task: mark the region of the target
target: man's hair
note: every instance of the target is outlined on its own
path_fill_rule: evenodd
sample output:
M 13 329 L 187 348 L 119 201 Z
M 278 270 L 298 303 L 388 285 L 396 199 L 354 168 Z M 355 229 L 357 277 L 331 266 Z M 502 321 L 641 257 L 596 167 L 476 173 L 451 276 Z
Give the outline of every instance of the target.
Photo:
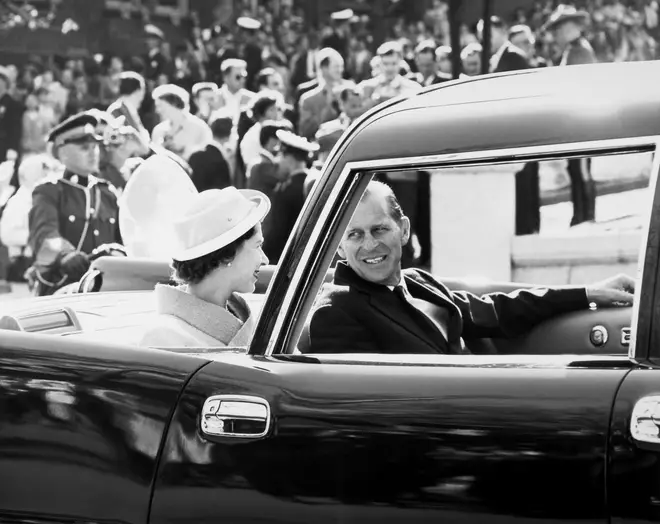
M 256 120 L 263 118 L 267 111 L 272 107 L 283 102 L 282 96 L 278 93 L 271 90 L 260 92 L 255 98 L 251 108 L 253 118 Z
M 391 187 L 383 182 L 376 180 L 372 180 L 368 185 L 361 199 L 364 200 L 370 197 L 373 197 L 385 199 L 388 205 L 390 216 L 399 225 L 403 222 L 404 214 L 400 204 Z
M 354 84 L 350 84 L 345 86 L 341 89 L 339 97 L 342 102 L 346 102 L 350 96 L 354 96 L 361 97 L 361 92 L 359 88 Z
M 214 138 L 221 139 L 225 139 L 230 137 L 233 129 L 233 119 L 228 116 L 218 116 L 211 121 L 210 126 Z
M 223 77 L 229 75 L 235 69 L 243 69 L 247 68 L 247 62 L 243 60 L 239 59 L 227 59 L 222 62 L 221 67 L 221 72 Z
M 128 96 L 142 89 L 145 89 L 145 79 L 138 73 L 130 71 L 120 73 L 119 78 L 119 94 L 122 96 Z
M 393 56 L 397 55 L 403 57 L 403 49 L 401 44 L 397 41 L 389 41 L 382 44 L 377 50 L 376 54 L 380 57 Z
M 415 55 L 426 54 L 432 54 L 435 58 L 435 54 L 437 49 L 437 45 L 435 41 L 431 39 L 428 39 L 421 42 L 416 46 L 415 51 Z
M 277 139 L 277 132 L 280 130 L 289 129 L 288 122 L 287 120 L 280 121 L 266 120 L 262 125 L 259 138 L 261 147 L 265 148 L 268 143 L 271 139 Z
M 257 75 L 256 80 L 257 88 L 259 89 L 263 87 L 268 87 L 269 79 L 273 76 L 277 74 L 277 72 L 273 67 L 268 67 L 261 70 Z

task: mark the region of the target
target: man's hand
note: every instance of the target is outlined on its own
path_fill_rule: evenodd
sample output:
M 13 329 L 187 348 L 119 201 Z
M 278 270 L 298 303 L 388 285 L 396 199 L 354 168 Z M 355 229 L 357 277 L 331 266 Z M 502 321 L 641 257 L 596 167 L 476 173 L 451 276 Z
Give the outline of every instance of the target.
M 624 274 L 619 275 L 587 287 L 587 296 L 590 303 L 595 303 L 597 307 L 627 307 L 632 306 L 634 296 L 635 284 L 635 280 L 629 276 Z
M 90 265 L 88 256 L 84 253 L 79 251 L 73 251 L 63 256 L 60 261 L 60 266 L 61 270 L 72 278 L 75 278 L 83 275 Z

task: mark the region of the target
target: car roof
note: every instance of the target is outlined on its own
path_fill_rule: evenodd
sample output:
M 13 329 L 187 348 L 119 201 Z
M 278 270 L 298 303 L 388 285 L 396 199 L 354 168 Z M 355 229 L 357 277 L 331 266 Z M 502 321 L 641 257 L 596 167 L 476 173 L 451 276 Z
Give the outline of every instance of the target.
M 660 135 L 660 92 L 657 88 L 657 80 L 660 76 L 660 61 L 542 68 L 512 73 L 489 75 L 445 83 L 428 88 L 413 96 L 382 106 L 371 113 L 346 136 L 341 149 L 342 161 L 352 162 L 525 147 Z

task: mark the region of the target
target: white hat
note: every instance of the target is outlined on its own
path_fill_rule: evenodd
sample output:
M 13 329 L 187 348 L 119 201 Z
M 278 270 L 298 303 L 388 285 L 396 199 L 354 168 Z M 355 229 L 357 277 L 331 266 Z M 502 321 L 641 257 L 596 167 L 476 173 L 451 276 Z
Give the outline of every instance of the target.
M 244 17 L 246 16 L 237 18 L 237 25 L 244 29 L 252 30 L 256 30 L 260 29 L 261 25 L 259 21 L 254 19 L 250 17 Z
M 173 220 L 173 230 L 177 245 L 172 254 L 172 258 L 177 261 L 186 261 L 201 257 L 224 247 L 235 241 L 260 222 L 270 210 L 270 201 L 265 194 L 254 190 L 239 190 L 231 186 L 221 190 L 217 189 L 206 190 L 196 195 L 179 216 Z
M 309 153 L 313 153 L 318 151 L 319 147 L 317 143 L 310 142 L 305 138 L 285 129 L 276 131 L 276 135 L 282 144 L 294 149 Z

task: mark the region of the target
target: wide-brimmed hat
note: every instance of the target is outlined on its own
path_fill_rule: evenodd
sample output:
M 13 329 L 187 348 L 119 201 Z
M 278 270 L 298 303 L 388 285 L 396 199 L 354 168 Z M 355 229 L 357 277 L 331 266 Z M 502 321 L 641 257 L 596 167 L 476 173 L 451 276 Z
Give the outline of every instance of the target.
M 173 221 L 173 229 L 177 244 L 172 253 L 172 258 L 177 261 L 184 261 L 196 259 L 229 245 L 262 221 L 270 209 L 270 201 L 266 195 L 256 190 L 239 190 L 232 186 L 220 190 L 216 189 L 206 190 L 193 197 L 183 211 Z
M 581 23 L 586 23 L 589 19 L 589 15 L 586 11 L 578 10 L 573 6 L 561 4 L 554 10 L 547 21 L 542 28 L 544 31 L 551 30 L 563 23 L 569 21 L 573 21 Z

